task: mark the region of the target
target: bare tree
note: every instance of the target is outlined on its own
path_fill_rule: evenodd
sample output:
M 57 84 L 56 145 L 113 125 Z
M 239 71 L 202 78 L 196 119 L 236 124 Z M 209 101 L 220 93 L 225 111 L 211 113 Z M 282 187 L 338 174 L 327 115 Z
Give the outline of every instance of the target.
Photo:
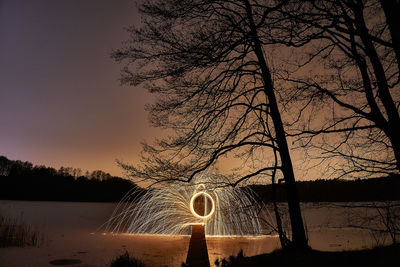
M 369 232 L 373 241 L 375 246 L 381 246 L 387 243 L 387 238 L 389 237 L 392 244 L 398 244 L 398 237 L 400 233 L 400 204 L 392 201 L 387 201 L 385 202 L 380 202 L 360 203 L 351 205 L 343 204 L 335 205 L 338 207 L 343 208 L 344 212 L 343 216 L 346 220 L 345 224 L 338 226 L 341 227 L 348 227 Z
M 133 166 L 120 163 L 134 177 L 153 184 L 173 182 L 190 182 L 199 174 L 214 166 L 239 161 L 241 166 L 226 174 L 227 180 L 218 186 L 235 186 L 274 175 L 277 170 L 284 180 L 288 198 L 288 204 L 292 230 L 292 245 L 297 248 L 306 248 L 307 244 L 296 188 L 292 163 L 270 69 L 267 56 L 261 36 L 268 21 L 287 1 L 269 2 L 262 5 L 258 2 L 249 0 L 235 1 L 200 0 L 190 1 L 167 0 L 169 1 L 147 1 L 139 7 L 144 22 L 141 28 L 129 27 L 128 31 L 132 35 L 122 48 L 113 53 L 114 60 L 126 63 L 121 81 L 133 85 L 144 83 L 150 92 L 156 96 L 156 102 L 148 107 L 151 123 L 156 126 L 173 130 L 173 135 L 157 141 L 155 145 L 144 144 L 142 162 Z M 274 152 L 278 156 L 274 161 Z
M 289 88 L 291 93 L 284 96 L 289 101 L 298 100 L 298 108 L 293 122 L 298 122 L 289 135 L 297 137 L 300 145 L 309 149 L 316 148 L 318 152 L 316 158 L 326 162 L 335 177 L 352 176 L 359 177 L 369 175 L 396 173 L 400 172 L 400 120 L 399 111 L 400 99 L 399 82 L 400 78 L 399 65 L 399 35 L 398 26 L 395 22 L 400 14 L 399 1 L 386 1 L 337 0 L 333 1 L 292 1 L 280 9 L 281 13 L 274 18 L 277 22 L 267 33 L 268 44 L 283 44 L 291 48 L 280 75 L 283 87 Z

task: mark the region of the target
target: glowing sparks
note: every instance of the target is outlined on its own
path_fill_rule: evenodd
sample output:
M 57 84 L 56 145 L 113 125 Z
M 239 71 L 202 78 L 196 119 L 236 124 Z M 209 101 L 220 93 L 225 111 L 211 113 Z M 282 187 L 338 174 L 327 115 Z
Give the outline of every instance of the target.
M 215 182 L 203 177 L 192 184 L 171 184 L 162 188 L 154 188 L 141 195 L 134 192 L 128 193 L 121 201 L 104 227 L 104 232 L 113 233 L 148 234 L 177 235 L 190 235 L 190 225 L 197 224 L 205 225 L 206 236 L 254 236 L 264 234 L 260 219 L 271 221 L 271 217 L 266 209 L 262 209 L 260 205 L 254 198 L 251 190 L 242 188 L 222 187 L 212 187 Z M 195 202 L 198 197 L 204 197 L 204 215 L 195 210 Z M 208 200 L 212 204 L 209 208 Z
M 212 216 L 215 211 L 215 204 L 213 198 L 207 193 L 203 191 L 199 192 L 198 192 L 193 195 L 190 201 L 190 210 L 195 217 L 205 220 L 208 219 Z M 207 209 L 207 199 L 209 199 L 212 205 L 211 210 L 207 215 L 207 212 L 205 211 L 204 213 L 205 215 L 203 216 L 197 213 L 194 208 L 194 203 L 197 197 L 201 196 L 201 195 L 204 197 L 205 201 L 205 209 L 206 211 Z

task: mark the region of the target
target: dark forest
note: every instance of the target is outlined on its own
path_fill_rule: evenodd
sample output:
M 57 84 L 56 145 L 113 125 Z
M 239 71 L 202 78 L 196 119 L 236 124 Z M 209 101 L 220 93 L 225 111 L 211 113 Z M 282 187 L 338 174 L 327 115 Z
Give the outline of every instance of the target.
M 139 188 L 133 181 L 113 176 L 100 170 L 84 173 L 79 169 L 64 166 L 59 169 L 43 166 L 35 166 L 31 163 L 17 160 L 10 160 L 1 155 L 0 160 L 0 199 L 25 200 L 74 201 L 113 202 L 119 202 L 128 191 Z M 312 181 L 300 181 L 296 182 L 301 202 L 320 202 L 375 201 L 400 200 L 400 180 L 398 176 L 393 175 L 386 177 L 351 180 L 330 180 L 320 179 Z M 272 202 L 272 185 L 252 185 L 251 189 L 265 202 Z M 280 202 L 286 201 L 285 184 L 278 184 L 276 192 L 276 200 Z
M 41 166 L 35 166 L 31 163 L 17 160 L 10 160 L 3 156 L 0 156 L 0 199 L 19 200 L 41 200 L 64 201 L 73 201 L 116 202 L 120 201 L 127 192 L 138 187 L 132 181 L 118 177 L 112 176 L 109 174 L 99 170 L 84 173 L 79 169 L 61 167 L 59 170 L 51 167 Z

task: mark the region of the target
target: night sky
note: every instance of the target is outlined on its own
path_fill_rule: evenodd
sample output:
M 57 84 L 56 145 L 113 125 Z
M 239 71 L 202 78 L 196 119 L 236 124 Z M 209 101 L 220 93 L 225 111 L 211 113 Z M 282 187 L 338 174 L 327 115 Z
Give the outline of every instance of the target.
M 140 21 L 135 2 L 131 0 L 81 0 L 0 0 L 0 134 L 0 154 L 12 160 L 30 161 L 35 164 L 58 168 L 62 166 L 80 168 L 84 171 L 102 170 L 114 175 L 122 176 L 123 172 L 115 163 L 116 158 L 132 164 L 137 163 L 141 149 L 141 142 L 145 140 L 151 143 L 154 137 L 162 135 L 161 130 L 150 127 L 144 105 L 152 102 L 151 96 L 140 87 L 121 86 L 119 80 L 121 66 L 109 57 L 113 49 L 117 49 L 128 36 L 124 28 L 130 25 L 138 25 Z M 317 173 L 311 174 L 296 170 L 298 180 L 318 177 Z M 302 158 L 292 151 L 292 157 L 295 168 L 302 165 Z
M 120 66 L 109 57 L 113 48 L 118 48 L 127 35 L 123 28 L 129 25 L 139 23 L 135 3 L 129 0 L 112 1 L 108 0 L 75 1 L 67 0 L 0 0 L 0 154 L 14 160 L 18 159 L 57 168 L 62 166 L 79 168 L 90 171 L 100 169 L 115 175 L 122 175 L 121 171 L 115 163 L 115 158 L 133 162 L 141 150 L 140 142 L 152 136 L 156 130 L 148 125 L 144 105 L 150 102 L 150 98 L 144 91 L 137 88 L 122 86 L 118 82 Z

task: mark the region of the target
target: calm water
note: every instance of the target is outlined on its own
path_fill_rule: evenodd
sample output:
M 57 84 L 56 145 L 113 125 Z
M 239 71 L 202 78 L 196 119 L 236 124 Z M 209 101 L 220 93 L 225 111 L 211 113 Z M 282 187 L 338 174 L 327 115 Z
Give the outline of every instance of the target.
M 45 234 L 46 244 L 38 248 L 0 248 L 0 261 L 7 266 L 50 266 L 49 261 L 57 259 L 78 259 L 82 261 L 82 266 L 107 266 L 112 259 L 126 251 L 145 262 L 149 266 L 179 266 L 185 260 L 190 236 L 162 236 L 140 235 L 103 235 L 97 231 L 111 214 L 116 204 L 110 203 L 48 202 L 13 201 L 0 201 L 0 213 L 4 216 L 15 218 L 25 222 Z M 325 250 L 339 250 L 356 249 L 375 246 L 378 241 L 370 231 L 356 229 L 348 227 L 349 219 L 354 219 L 354 214 L 362 215 L 366 212 L 362 208 L 349 210 L 339 203 L 308 203 L 302 205 L 303 214 L 307 228 L 310 244 L 314 249 Z M 276 236 L 264 236 L 262 237 L 206 237 L 211 265 L 218 258 L 222 258 L 237 254 L 242 249 L 247 256 L 270 252 L 280 246 Z M 390 242 L 387 238 L 381 242 Z

